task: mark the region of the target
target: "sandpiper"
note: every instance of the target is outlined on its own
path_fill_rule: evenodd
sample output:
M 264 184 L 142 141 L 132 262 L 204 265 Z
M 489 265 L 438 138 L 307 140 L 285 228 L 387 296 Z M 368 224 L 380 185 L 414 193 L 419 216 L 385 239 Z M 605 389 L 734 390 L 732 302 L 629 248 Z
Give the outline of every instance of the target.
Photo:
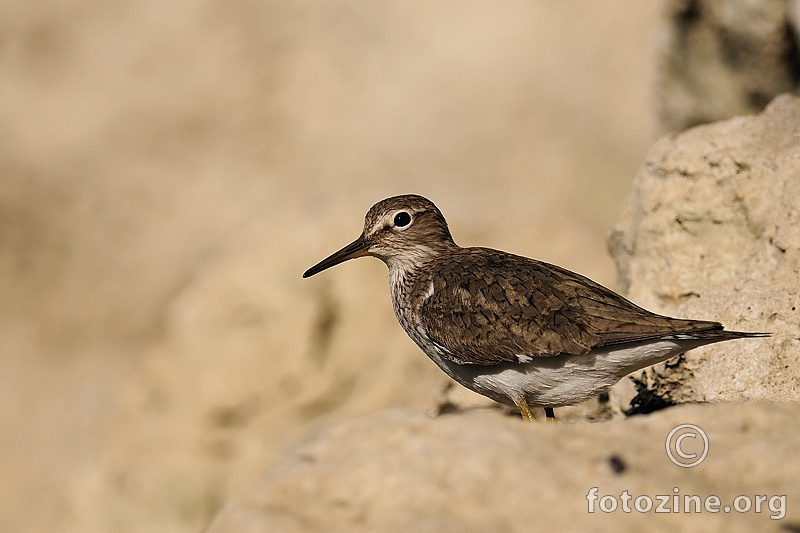
M 554 265 L 492 249 L 477 247 L 463 248 L 455 244 L 443 215 L 431 201 L 419 195 L 400 195 L 377 202 L 366 214 L 363 231 L 359 238 L 304 272 L 304 279 L 347 260 L 367 255 L 379 258 L 388 266 L 393 308 L 400 325 L 430 359 L 459 384 L 496 401 L 518 408 L 523 418 L 533 420 L 532 407 L 544 407 L 547 418 L 553 418 L 553 408 L 580 403 L 606 391 L 626 375 L 703 345 L 734 339 L 769 336 L 765 333 L 726 331 L 719 322 L 673 318 L 649 312 L 607 288 L 583 276 Z

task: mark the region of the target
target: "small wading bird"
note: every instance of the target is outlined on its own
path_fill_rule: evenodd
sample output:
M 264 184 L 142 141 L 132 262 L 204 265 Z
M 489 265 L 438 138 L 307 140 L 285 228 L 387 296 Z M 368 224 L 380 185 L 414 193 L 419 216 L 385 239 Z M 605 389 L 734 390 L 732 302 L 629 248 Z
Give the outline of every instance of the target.
M 604 392 L 628 374 L 703 345 L 734 339 L 769 336 L 765 333 L 725 331 L 719 322 L 680 319 L 654 314 L 585 277 L 550 264 L 487 248 L 461 248 L 453 241 L 447 223 L 438 208 L 429 199 L 416 195 L 401 195 L 378 202 L 368 211 L 360 238 L 305 271 L 304 279 L 349 259 L 370 255 L 379 258 L 388 266 L 393 307 L 401 326 L 429 358 L 458 383 L 493 400 L 518 408 L 523 418 L 533 420 L 532 407 L 544 407 L 547 418 L 554 418 L 553 408 L 577 404 Z

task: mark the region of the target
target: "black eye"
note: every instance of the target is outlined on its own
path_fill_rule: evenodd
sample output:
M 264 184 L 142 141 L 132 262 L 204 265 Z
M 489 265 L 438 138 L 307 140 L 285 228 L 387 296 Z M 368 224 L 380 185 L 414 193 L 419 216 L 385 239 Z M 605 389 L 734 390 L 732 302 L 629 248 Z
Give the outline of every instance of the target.
M 395 215 L 394 219 L 394 223 L 396 227 L 404 227 L 410 224 L 411 220 L 411 215 L 403 210 Z

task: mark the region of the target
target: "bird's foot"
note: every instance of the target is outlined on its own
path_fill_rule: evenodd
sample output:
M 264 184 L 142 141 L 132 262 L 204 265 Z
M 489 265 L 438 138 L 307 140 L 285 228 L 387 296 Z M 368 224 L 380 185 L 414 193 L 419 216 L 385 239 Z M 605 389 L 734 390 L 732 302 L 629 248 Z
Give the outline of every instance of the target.
M 523 419 L 531 421 L 535 421 L 536 419 L 534 415 L 529 407 L 525 398 L 522 397 L 514 401 L 517 406 Z

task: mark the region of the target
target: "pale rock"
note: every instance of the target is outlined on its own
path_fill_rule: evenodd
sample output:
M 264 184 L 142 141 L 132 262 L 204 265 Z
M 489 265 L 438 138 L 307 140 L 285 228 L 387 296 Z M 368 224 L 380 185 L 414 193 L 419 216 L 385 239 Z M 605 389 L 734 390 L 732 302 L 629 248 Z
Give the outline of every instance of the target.
M 395 532 L 431 532 L 618 531 L 622 532 L 729 531 L 793 531 L 798 525 L 800 510 L 793 505 L 800 497 L 800 463 L 793 459 L 800 453 L 800 406 L 763 403 L 743 405 L 697 405 L 676 407 L 649 415 L 601 423 L 533 424 L 491 412 L 475 412 L 432 419 L 410 410 L 388 410 L 329 426 L 292 450 L 270 468 L 261 481 L 246 497 L 222 511 L 206 533 Z M 677 425 L 690 422 L 699 426 L 710 440 L 706 460 L 691 469 L 670 463 L 665 446 L 667 435 Z M 667 495 L 671 511 L 676 487 L 682 512 L 642 513 L 634 511 L 633 497 Z M 685 495 L 720 497 L 720 512 L 683 512 Z M 604 514 L 597 504 L 590 514 L 587 493 L 596 486 L 598 497 L 616 496 L 617 511 Z M 763 500 L 760 513 L 755 512 L 755 496 L 785 496 L 785 517 L 780 510 L 780 499 L 773 500 L 773 512 Z M 739 495 L 751 498 L 750 512 L 724 511 Z M 632 498 L 625 513 L 620 498 L 625 490 Z M 683 452 L 694 451 L 684 441 Z
M 653 311 L 669 315 L 721 321 L 728 329 L 774 333 L 770 339 L 732 341 L 690 351 L 676 364 L 668 362 L 647 371 L 645 382 L 660 396 L 674 402 L 697 401 L 800 400 L 800 276 L 800 97 L 785 95 L 777 98 L 758 116 L 740 117 L 661 138 L 652 148 L 634 180 L 632 191 L 609 237 L 609 248 L 619 268 L 620 288 L 635 302 Z

